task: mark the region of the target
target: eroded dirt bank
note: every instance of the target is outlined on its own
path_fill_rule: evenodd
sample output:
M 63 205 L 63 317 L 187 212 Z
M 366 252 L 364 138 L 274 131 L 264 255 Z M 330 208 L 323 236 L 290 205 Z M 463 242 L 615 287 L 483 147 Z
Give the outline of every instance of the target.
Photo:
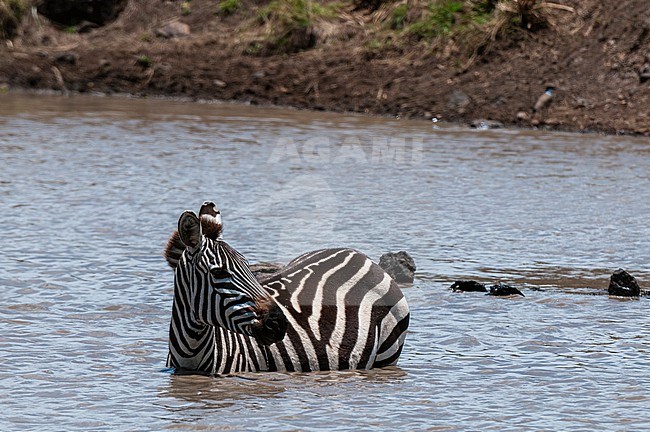
M 560 2 L 573 10 L 553 10 L 548 25 L 535 29 L 519 29 L 472 46 L 472 37 L 452 36 L 416 37 L 395 25 L 397 7 L 408 9 L 410 2 L 388 2 L 373 12 L 339 4 L 337 15 L 323 13 L 303 30 L 290 33 L 279 48 L 272 29 L 279 23 L 259 18 L 268 2 L 241 0 L 234 12 L 221 13 L 218 2 L 207 0 L 177 1 L 147 0 L 130 2 L 116 21 L 98 28 L 56 26 L 40 15 L 25 13 L 15 39 L 0 48 L 0 88 L 56 89 L 66 91 L 178 96 L 206 99 L 234 100 L 256 104 L 273 104 L 321 110 L 361 112 L 419 118 L 434 117 L 447 121 L 471 122 L 477 119 L 489 119 L 525 127 L 533 125 L 555 129 L 650 135 L 650 80 L 644 80 L 643 71 L 650 61 L 650 10 L 645 0 L 606 2 L 591 0 Z M 548 84 L 558 88 L 548 109 L 533 114 L 533 106 Z M 189 34 L 164 38 L 160 31 L 165 24 L 177 21 L 188 25 Z M 404 17 L 415 23 L 420 18 Z

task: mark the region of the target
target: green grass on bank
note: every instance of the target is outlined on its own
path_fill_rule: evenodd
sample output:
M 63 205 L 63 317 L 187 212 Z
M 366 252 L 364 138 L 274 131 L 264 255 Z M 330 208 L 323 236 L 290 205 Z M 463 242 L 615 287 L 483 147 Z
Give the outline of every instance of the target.
M 323 3 L 312 0 L 274 0 L 257 10 L 258 21 L 265 27 L 266 39 L 264 46 L 258 46 L 262 52 L 283 53 L 289 53 L 311 48 L 317 43 L 313 31 L 314 27 L 319 20 L 336 19 L 341 11 L 341 3 Z
M 396 43 L 433 39 L 439 37 L 453 37 L 464 29 L 477 27 L 489 21 L 495 8 L 495 0 L 387 0 L 382 2 L 376 10 L 354 10 L 359 0 L 332 1 L 303 0 L 273 0 L 254 9 L 258 21 L 264 28 L 265 40 L 256 42 L 247 49 L 247 53 L 290 52 L 311 47 L 305 34 L 324 21 L 355 26 L 361 21 L 365 21 L 363 33 L 376 36 L 376 40 L 366 44 L 372 47 L 381 47 L 389 44 L 377 41 L 389 41 Z M 239 2 L 244 0 L 222 0 L 219 4 L 219 14 L 231 13 L 240 8 Z M 236 2 L 237 6 L 231 6 L 229 2 Z M 359 17 L 354 18 L 355 12 Z
M 419 40 L 430 39 L 441 36 L 450 36 L 458 33 L 470 27 L 479 27 L 489 22 L 492 17 L 495 7 L 495 2 L 488 0 L 434 0 L 436 1 L 399 3 L 393 10 L 388 19 L 388 26 L 392 29 Z
M 313 24 L 315 20 L 322 18 L 332 18 L 336 17 L 340 10 L 341 5 L 337 3 L 331 3 L 327 4 L 311 0 L 273 0 L 266 6 L 261 8 L 258 13 L 260 19 L 264 24 L 280 25 L 283 29 L 300 28 L 306 28 Z
M 229 15 L 235 12 L 241 7 L 240 0 L 221 0 L 218 5 L 218 12 L 225 15 Z
M 218 15 L 240 14 L 247 25 L 248 31 L 261 25 L 262 30 L 255 41 L 249 44 L 246 52 L 253 55 L 289 53 L 311 48 L 321 42 L 312 40 L 317 37 L 319 27 L 327 29 L 329 40 L 336 40 L 336 26 L 347 26 L 347 30 L 357 28 L 356 35 L 365 38 L 364 45 L 371 50 L 381 50 L 391 47 L 403 47 L 423 42 L 442 47 L 451 41 L 470 55 L 487 51 L 496 37 L 507 37 L 519 31 L 534 31 L 548 22 L 547 18 L 558 10 L 570 11 L 569 7 L 542 0 L 385 0 L 375 4 L 376 8 L 354 8 L 365 3 L 360 0 L 274 0 L 252 3 L 248 0 L 221 0 L 218 4 Z
M 533 31 L 552 22 L 549 18 L 559 11 L 572 12 L 572 8 L 551 1 L 535 0 L 383 0 L 379 1 L 347 0 L 216 0 L 210 4 L 189 0 L 177 0 L 178 15 L 183 16 L 205 11 L 208 6 L 215 17 L 228 18 L 227 24 L 230 28 L 234 24 L 245 53 L 253 55 L 288 54 L 308 49 L 323 43 L 333 43 L 357 38 L 372 52 L 396 48 L 400 50 L 421 43 L 436 49 L 453 45 L 474 54 L 486 51 L 497 37 L 509 37 L 515 31 Z M 0 0 L 0 39 L 13 37 L 22 16 L 34 0 Z M 77 28 L 69 27 L 58 30 L 73 33 Z

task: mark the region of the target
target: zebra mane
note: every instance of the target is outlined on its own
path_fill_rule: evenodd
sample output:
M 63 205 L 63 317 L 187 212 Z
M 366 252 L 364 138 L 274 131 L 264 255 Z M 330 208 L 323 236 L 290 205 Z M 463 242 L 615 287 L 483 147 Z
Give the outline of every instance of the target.
M 187 246 L 183 243 L 177 230 L 175 230 L 170 237 L 168 241 L 164 252 L 164 256 L 168 264 L 172 269 L 176 268 L 182 254 Z M 214 217 L 204 214 L 200 218 L 202 233 L 208 238 L 215 240 L 221 237 L 223 229 L 222 224 Z

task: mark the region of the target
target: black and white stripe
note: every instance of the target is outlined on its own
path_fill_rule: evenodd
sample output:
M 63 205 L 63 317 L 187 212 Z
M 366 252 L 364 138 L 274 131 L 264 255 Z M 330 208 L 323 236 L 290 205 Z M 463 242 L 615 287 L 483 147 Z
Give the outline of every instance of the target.
M 311 252 L 298 257 L 278 272 L 258 282 L 252 274 L 244 257 L 222 240 L 209 238 L 202 234 L 200 244 L 186 248 L 175 266 L 175 289 L 170 330 L 168 366 L 177 368 L 214 374 L 226 374 L 248 371 L 305 371 L 373 368 L 396 364 L 401 352 L 409 321 L 409 309 L 403 294 L 393 280 L 364 254 L 351 249 L 328 249 Z
M 391 278 L 365 255 L 352 249 L 328 249 L 308 253 L 293 261 L 278 273 L 262 281 L 289 321 L 287 336 L 280 342 L 266 348 L 270 356 L 271 370 L 303 371 L 351 369 L 366 369 L 395 364 L 401 352 L 409 320 L 409 309 L 403 294 Z

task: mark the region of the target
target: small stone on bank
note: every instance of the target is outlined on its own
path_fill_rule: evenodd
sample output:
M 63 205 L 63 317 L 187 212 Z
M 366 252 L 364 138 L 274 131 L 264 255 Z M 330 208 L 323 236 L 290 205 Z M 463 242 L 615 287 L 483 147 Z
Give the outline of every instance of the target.
M 471 127 L 480 130 L 497 129 L 503 128 L 504 124 L 498 121 L 483 119 L 478 119 L 473 121 L 472 120 Z
M 56 57 L 56 61 L 60 63 L 67 63 L 73 65 L 77 63 L 78 58 L 77 54 L 76 54 L 72 52 L 66 52 L 61 54 Z
M 526 121 L 530 120 L 530 117 L 528 113 L 524 111 L 518 111 L 516 115 L 517 120 L 522 121 Z
M 182 37 L 190 35 L 190 26 L 184 23 L 177 21 L 173 21 L 163 26 L 156 30 L 156 35 L 160 37 L 167 38 L 173 38 Z

